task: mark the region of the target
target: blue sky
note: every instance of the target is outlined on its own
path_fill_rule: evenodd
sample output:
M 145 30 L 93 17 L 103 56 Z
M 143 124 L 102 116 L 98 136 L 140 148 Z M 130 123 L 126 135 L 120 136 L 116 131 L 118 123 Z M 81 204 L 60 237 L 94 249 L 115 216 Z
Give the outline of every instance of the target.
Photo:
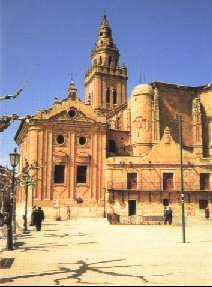
M 120 62 L 127 65 L 129 74 L 128 91 L 129 97 L 133 87 L 139 83 L 140 77 L 145 74 L 146 82 L 158 81 L 193 86 L 205 85 L 212 82 L 212 1 L 205 0 L 89 0 L 0 0 L 0 34 L 1 38 L 0 47 L 1 62 L 0 79 L 0 95 L 13 93 L 20 88 L 32 74 L 32 80 L 17 100 L 1 102 L 0 107 L 0 115 L 10 115 L 15 113 L 21 115 L 34 114 L 37 110 L 50 108 L 56 96 L 61 100 L 66 97 L 71 77 L 67 74 L 73 73 L 81 100 L 85 98 L 84 82 L 85 70 L 91 66 L 91 52 L 98 37 L 98 32 L 105 10 L 113 32 L 113 38 L 120 50 L 121 56 Z M 9 158 L 8 155 L 16 145 L 13 139 L 20 122 L 16 122 L 7 130 L 0 134 L 0 164 L 7 164 Z

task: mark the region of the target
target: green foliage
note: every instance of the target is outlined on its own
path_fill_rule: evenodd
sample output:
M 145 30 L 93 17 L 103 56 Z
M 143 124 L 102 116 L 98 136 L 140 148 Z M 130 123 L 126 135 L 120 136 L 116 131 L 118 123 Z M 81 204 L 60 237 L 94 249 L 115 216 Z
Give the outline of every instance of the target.
M 77 203 L 80 203 L 78 204 L 83 203 L 83 199 L 80 197 L 78 198 L 76 198 Z

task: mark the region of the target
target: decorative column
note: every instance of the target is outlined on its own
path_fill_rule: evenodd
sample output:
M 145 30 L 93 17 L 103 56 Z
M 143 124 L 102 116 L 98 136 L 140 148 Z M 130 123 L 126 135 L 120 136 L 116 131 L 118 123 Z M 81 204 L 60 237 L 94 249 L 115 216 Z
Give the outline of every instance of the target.
M 201 110 L 200 99 L 198 98 L 194 98 L 193 100 L 192 107 L 193 125 L 193 151 L 197 158 L 198 157 L 202 157 L 203 156 L 203 152 L 202 133 L 202 114 Z
M 76 162 L 76 132 L 74 129 L 72 132 L 71 130 L 70 136 L 71 148 L 70 146 L 71 161 L 70 166 L 71 164 L 70 171 L 70 176 L 71 180 L 70 187 L 70 198 L 74 200 L 76 200 L 77 195 L 76 192 L 76 176 L 75 171 L 77 167 Z
M 50 202 L 51 201 L 52 195 L 51 195 L 53 188 L 52 184 L 53 166 L 53 148 L 52 141 L 53 139 L 52 128 L 48 130 L 47 139 L 48 144 L 47 147 L 48 150 L 47 155 L 47 174 L 46 172 L 47 180 L 47 198 Z
M 38 165 L 39 165 L 43 166 L 39 169 L 38 170 L 38 179 L 40 179 L 37 183 L 37 188 L 35 192 L 35 197 L 42 201 L 43 197 L 43 182 L 45 166 L 44 151 L 44 131 L 42 130 L 38 132 Z
M 97 169 L 98 151 L 98 141 L 97 132 L 95 129 L 95 134 L 92 135 L 92 152 L 93 156 L 92 163 L 92 180 L 91 195 L 92 199 L 97 200 L 97 176 L 98 172 Z
M 38 162 L 38 134 L 39 128 L 31 127 L 30 126 L 29 135 L 30 142 L 29 147 L 29 153 L 28 160 L 29 164 L 34 164 L 32 163 Z M 33 203 L 34 197 L 35 196 L 34 193 L 35 192 L 32 186 L 30 186 L 29 191 L 29 207 L 31 208 Z M 35 179 L 37 178 L 36 176 Z
M 159 92 L 157 88 L 155 88 L 154 91 L 154 96 L 152 106 L 152 137 L 153 143 L 156 143 L 160 141 L 160 126 L 159 111 L 160 113 L 159 106 Z
M 212 157 L 212 121 L 209 121 L 208 126 L 208 131 L 209 139 L 208 144 L 209 152 L 209 156 Z

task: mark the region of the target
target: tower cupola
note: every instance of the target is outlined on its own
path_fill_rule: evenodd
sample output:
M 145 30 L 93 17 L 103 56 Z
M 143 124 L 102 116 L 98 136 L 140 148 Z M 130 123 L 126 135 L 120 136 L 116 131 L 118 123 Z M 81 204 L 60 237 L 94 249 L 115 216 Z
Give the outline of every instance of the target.
M 75 84 L 72 78 L 69 88 L 68 92 L 69 90 L 69 98 L 73 99 L 71 100 L 76 100 L 77 95 L 78 97 L 77 93 L 77 89 Z
M 87 104 L 91 104 L 95 110 L 105 112 L 109 111 L 126 102 L 127 100 L 127 69 L 126 64 L 120 68 L 119 58 L 120 56 L 119 50 L 116 45 L 113 39 L 112 34 L 112 30 L 105 14 L 99 30 L 97 43 L 92 51 L 92 63 L 91 68 L 86 71 L 85 78 L 86 96 L 86 100 Z
M 106 15 L 104 15 L 104 18 L 102 22 L 101 26 L 99 30 L 99 37 L 94 49 L 92 51 L 92 60 L 93 64 L 98 64 L 104 66 L 115 68 L 119 63 L 118 64 L 119 58 L 119 51 L 114 42 L 112 36 L 112 31 L 111 29 L 108 21 Z

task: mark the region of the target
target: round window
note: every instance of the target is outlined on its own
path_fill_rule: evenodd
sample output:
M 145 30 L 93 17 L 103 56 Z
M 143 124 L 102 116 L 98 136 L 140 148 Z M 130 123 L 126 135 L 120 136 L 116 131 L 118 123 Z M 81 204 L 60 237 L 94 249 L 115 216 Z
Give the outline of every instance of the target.
M 64 144 L 65 143 L 65 139 L 63 135 L 58 135 L 57 138 L 57 143 L 60 144 Z
M 83 136 L 79 138 L 79 144 L 81 145 L 85 145 L 86 143 L 86 137 L 83 137 Z
M 74 118 L 76 115 L 76 111 L 74 110 L 70 110 L 68 113 L 68 115 L 72 118 Z

